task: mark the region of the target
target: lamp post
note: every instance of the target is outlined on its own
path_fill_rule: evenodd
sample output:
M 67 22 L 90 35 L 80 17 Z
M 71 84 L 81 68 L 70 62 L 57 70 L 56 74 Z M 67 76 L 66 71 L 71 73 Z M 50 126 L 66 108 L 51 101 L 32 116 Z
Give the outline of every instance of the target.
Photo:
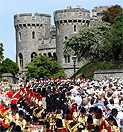
M 76 64 L 75 66 L 76 60 L 76 56 L 75 55 L 73 56 L 72 57 L 74 64 L 74 82 L 75 84 L 76 73 L 75 68 Z

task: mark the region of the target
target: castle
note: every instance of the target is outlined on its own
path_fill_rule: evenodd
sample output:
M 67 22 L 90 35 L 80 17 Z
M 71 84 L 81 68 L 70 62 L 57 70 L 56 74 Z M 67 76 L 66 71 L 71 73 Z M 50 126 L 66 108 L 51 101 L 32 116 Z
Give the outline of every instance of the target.
M 52 59 L 58 61 L 61 66 L 65 69 L 65 73 L 67 74 L 67 78 L 74 74 L 73 73 L 73 63 L 72 56 L 63 56 L 63 44 L 62 42 L 68 38 L 71 34 L 78 33 L 79 29 L 83 27 L 89 27 L 94 25 L 92 24 L 98 21 L 101 21 L 102 13 L 103 10 L 108 10 L 106 9 L 110 7 L 109 6 L 105 6 L 95 7 L 92 11 L 92 19 L 90 16 L 90 11 L 79 6 L 76 7 L 78 8 L 73 8 L 70 6 L 63 10 L 58 10 L 54 12 L 54 20 L 55 26 L 51 26 L 51 15 L 47 14 L 35 13 L 32 17 L 32 13 L 22 14 L 17 15 L 19 14 L 14 15 L 14 24 L 16 32 L 16 62 L 20 69 L 20 77 L 23 78 L 26 71 L 25 67 L 27 63 L 31 62 L 34 60 L 34 56 L 38 56 L 39 54 L 46 55 Z M 87 61 L 83 59 L 80 63 L 76 62 L 76 69 L 78 69 Z

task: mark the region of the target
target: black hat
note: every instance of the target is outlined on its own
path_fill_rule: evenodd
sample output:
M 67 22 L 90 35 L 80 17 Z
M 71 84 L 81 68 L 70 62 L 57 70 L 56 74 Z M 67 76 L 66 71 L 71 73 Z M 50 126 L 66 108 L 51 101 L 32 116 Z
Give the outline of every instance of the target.
M 68 98 L 65 97 L 64 100 L 64 102 L 68 102 L 69 101 Z
M 12 131 L 15 129 L 16 125 L 16 123 L 15 122 L 11 122 L 9 126 L 9 127 L 13 127 L 12 128 L 11 132 Z
M 60 86 L 59 89 L 62 90 L 63 88 L 63 86 Z
M 85 113 L 86 111 L 86 110 L 83 106 L 80 111 L 81 113 Z
M 56 104 L 52 104 L 52 109 L 55 110 L 57 109 L 57 105 Z
M 14 109 L 18 109 L 17 108 L 16 104 L 11 104 L 11 109 L 16 110 Z
M 92 107 L 89 109 L 89 113 L 92 112 L 93 112 L 94 107 Z
M 118 110 L 115 108 L 113 108 L 111 112 L 112 115 L 118 114 Z
M 89 115 L 87 119 L 88 124 L 89 123 L 93 123 L 93 119 L 91 115 Z
M 61 127 L 63 124 L 62 125 L 62 120 L 61 119 L 57 119 L 56 121 L 56 125 L 57 127 Z
M 18 124 L 15 128 L 14 132 L 22 132 L 21 129 L 21 128 Z
M 70 114 L 70 109 L 68 107 L 65 111 L 65 114 Z
M 102 114 L 102 111 L 99 107 L 96 112 L 98 114 Z
M 24 114 L 23 110 L 19 110 L 18 114 L 19 112 L 19 115 L 24 115 Z
M 55 96 L 55 98 L 58 98 L 59 97 L 59 93 L 56 93 Z
M 98 108 L 96 105 L 94 108 L 93 106 L 93 111 L 96 112 Z
M 113 114 L 112 116 L 111 114 L 108 118 L 108 120 L 114 120 Z
M 99 132 L 100 131 L 100 127 L 99 126 L 95 126 L 94 128 L 94 132 Z
M 31 119 L 30 115 L 26 115 L 25 121 L 26 120 L 27 121 L 31 121 Z
M 33 117 L 33 122 L 38 122 L 40 120 L 36 117 Z

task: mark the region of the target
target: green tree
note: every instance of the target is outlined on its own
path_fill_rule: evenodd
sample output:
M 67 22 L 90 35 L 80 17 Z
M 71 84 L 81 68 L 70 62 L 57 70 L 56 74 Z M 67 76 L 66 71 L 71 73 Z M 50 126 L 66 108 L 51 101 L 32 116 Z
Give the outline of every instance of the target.
M 123 49 L 122 51 L 123 47 L 123 11 L 121 11 L 120 16 L 117 16 L 114 21 L 114 22 L 111 27 L 111 28 L 105 35 L 104 43 L 103 47 L 103 51 L 104 50 L 106 55 L 106 59 L 110 58 L 111 59 L 118 60 L 119 58 L 119 54 L 121 53 L 123 57 Z
M 27 75 L 26 73 L 27 79 L 34 78 L 45 78 L 60 77 L 66 77 L 66 73 L 65 75 L 64 70 L 57 61 L 51 60 L 51 58 L 48 58 L 45 54 L 44 56 L 40 54 L 38 58 L 38 56 L 35 56 L 35 60 L 33 60 L 33 62 L 28 63 L 26 67 L 25 67 L 27 70 Z
M 6 58 L 7 59 L 3 60 L 2 65 L 3 67 L 2 72 L 5 73 L 12 73 L 12 74 L 14 77 L 16 73 L 17 74 L 19 70 L 19 68 L 16 63 L 11 60 L 12 59 Z
M 0 63 L 4 58 L 3 54 L 4 48 L 3 50 L 3 45 L 4 44 L 0 43 Z
M 69 54 L 73 54 L 74 51 L 77 56 L 79 62 L 80 60 L 81 62 L 82 57 L 87 58 L 92 56 L 98 58 L 102 50 L 102 48 L 103 42 L 102 44 L 103 37 L 107 30 L 110 30 L 111 24 L 107 22 L 97 22 L 99 23 L 95 23 L 93 27 L 89 27 L 81 28 L 78 34 L 72 34 L 67 40 L 63 42 L 64 44 L 64 55 Z
M 115 17 L 120 16 L 120 12 L 123 10 L 121 6 L 119 5 L 114 5 L 116 6 L 111 6 L 111 7 L 106 10 L 108 11 L 103 11 L 103 15 L 102 20 L 105 21 L 109 22 L 109 23 L 113 24 L 114 22 Z
M 2 68 L 3 70 L 2 62 L 4 58 L 3 54 L 4 48 L 3 50 L 3 45 L 4 44 L 0 43 L 0 74 L 2 74 Z

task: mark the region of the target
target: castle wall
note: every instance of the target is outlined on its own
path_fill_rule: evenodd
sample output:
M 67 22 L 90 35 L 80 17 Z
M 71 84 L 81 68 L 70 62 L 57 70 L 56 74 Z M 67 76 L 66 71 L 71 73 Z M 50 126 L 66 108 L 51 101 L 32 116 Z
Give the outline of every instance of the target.
M 46 14 L 42 14 L 36 13 L 35 14 L 33 17 L 31 13 L 28 14 L 24 14 L 16 15 L 14 17 L 14 24 L 16 31 L 16 61 L 20 69 L 24 69 L 27 63 L 31 62 L 31 54 L 34 53 L 37 55 L 39 54 L 38 51 L 38 39 L 42 36 L 40 35 L 48 34 L 50 33 L 47 33 L 51 31 L 47 30 L 51 25 L 51 16 Z M 20 56 L 19 58 L 20 53 L 22 56 L 22 62 L 20 62 Z M 24 63 L 22 64 L 20 66 L 20 63 Z
M 64 49 L 63 41 L 68 38 L 71 34 L 78 33 L 80 28 L 85 27 L 89 27 L 90 17 L 90 11 L 88 10 L 83 9 L 79 8 L 72 8 L 74 9 L 70 8 L 71 9 L 67 8 L 69 9 L 55 11 L 54 14 L 54 19 L 56 27 L 56 47 L 57 59 L 61 66 L 66 69 L 67 76 L 70 77 L 72 73 L 71 70 L 67 70 L 70 68 L 70 69 L 73 68 L 73 63 L 72 56 L 70 56 L 70 59 L 68 63 L 63 55 L 63 47 Z M 78 68 L 84 64 L 82 60 L 80 63 L 78 63 L 76 62 L 77 67 L 75 68 L 80 69 Z
M 58 10 L 54 12 L 54 19 L 55 27 L 51 26 L 51 16 L 47 14 L 35 13 L 33 17 L 31 13 L 17 15 L 14 15 L 14 24 L 16 32 L 16 62 L 18 65 L 21 71 L 25 71 L 24 67 L 25 67 L 27 63 L 31 62 L 31 56 L 36 54 L 37 55 L 41 54 L 43 55 L 47 55 L 53 59 L 58 61 L 61 66 L 65 69 L 65 73 L 67 74 L 67 78 L 74 74 L 73 73 L 73 69 L 74 71 L 72 56 L 63 56 L 63 47 L 64 49 L 63 43 L 71 34 L 78 33 L 80 29 L 80 28 L 93 26 L 94 23 L 100 21 L 102 16 L 102 11 L 107 9 L 109 7 L 107 6 L 94 7 L 92 11 L 93 16 L 94 17 L 90 18 L 90 11 L 80 7 L 81 6 L 77 6 L 77 8 L 73 8 L 70 6 L 63 10 Z M 80 68 L 87 60 L 83 59 L 79 64 L 76 60 L 76 70 Z

